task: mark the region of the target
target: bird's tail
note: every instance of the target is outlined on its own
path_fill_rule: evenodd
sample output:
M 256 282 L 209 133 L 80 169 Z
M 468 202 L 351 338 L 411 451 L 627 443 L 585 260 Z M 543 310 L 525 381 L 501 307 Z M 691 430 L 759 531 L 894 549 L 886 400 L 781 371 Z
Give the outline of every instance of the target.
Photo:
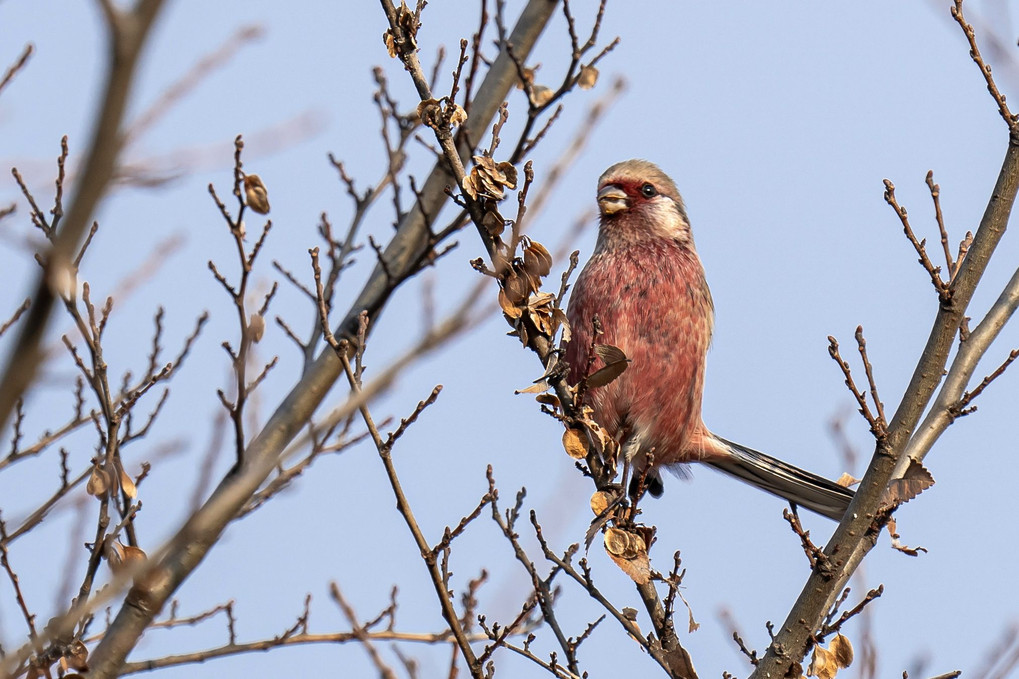
M 775 458 L 735 443 L 716 437 L 729 448 L 731 455 L 723 458 L 704 459 L 703 462 L 777 496 L 839 522 L 854 495 L 852 490 Z

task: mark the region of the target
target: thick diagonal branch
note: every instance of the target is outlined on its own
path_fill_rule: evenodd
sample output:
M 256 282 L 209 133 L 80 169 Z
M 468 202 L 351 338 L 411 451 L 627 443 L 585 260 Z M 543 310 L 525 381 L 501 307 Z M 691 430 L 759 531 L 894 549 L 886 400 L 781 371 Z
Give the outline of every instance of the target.
M 97 115 L 87 157 L 80 172 L 76 192 L 51 248 L 43 254 L 44 267 L 36 282 L 32 305 L 21 327 L 14 350 L 10 354 L 0 382 L 0 431 L 4 428 L 15 404 L 31 383 L 43 358 L 41 344 L 47 328 L 55 300 L 54 286 L 61 284 L 101 199 L 105 194 L 113 175 L 121 148 L 122 123 L 140 53 L 163 0 L 140 0 L 131 11 L 118 10 L 111 5 L 103 4 L 109 32 L 110 66 L 100 109 Z M 59 218 L 55 214 L 53 227 Z
M 1019 188 L 1019 133 L 1012 131 L 1001 170 L 970 249 L 957 276 L 952 282 L 948 299 L 941 303 L 928 340 L 902 400 L 889 425 L 885 445 L 879 445 L 854 499 L 825 549 L 825 554 L 834 561 L 834 572 L 824 574 L 812 573 L 790 613 L 752 675 L 753 679 L 784 676 L 789 668 L 803 657 L 811 636 L 819 627 L 832 602 L 866 554 L 874 546 L 881 527 L 879 512 L 882 497 L 899 460 L 903 457 L 909 440 L 941 379 L 953 343 L 969 303 L 993 252 L 1004 233 Z

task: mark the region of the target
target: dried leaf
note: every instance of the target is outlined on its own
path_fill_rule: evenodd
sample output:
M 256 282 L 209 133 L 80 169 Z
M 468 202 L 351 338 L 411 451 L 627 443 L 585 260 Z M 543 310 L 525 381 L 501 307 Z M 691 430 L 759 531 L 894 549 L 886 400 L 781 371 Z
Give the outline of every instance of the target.
M 623 351 L 616 346 L 605 344 L 599 344 L 594 347 L 595 354 L 602 359 L 604 363 L 609 364 L 626 361 L 628 360 Z
M 452 104 L 447 109 L 448 122 L 453 126 L 459 126 L 468 120 L 468 116 L 464 108 L 458 104 Z
M 67 648 L 64 655 L 61 659 L 61 663 L 66 667 L 78 671 L 88 671 L 88 666 L 87 662 L 88 654 L 88 649 L 82 641 L 78 640 L 74 640 Z
M 843 472 L 842 475 L 834 482 L 837 484 L 844 487 L 849 488 L 856 485 L 860 483 L 860 479 L 858 479 L 847 473 Z
M 532 290 L 533 294 L 527 305 L 532 309 L 545 315 L 550 316 L 554 307 L 555 297 L 552 293 Z M 528 279 L 529 284 L 534 280 Z
M 530 307 L 550 317 L 554 301 L 554 296 L 550 293 L 540 291 L 541 283 L 540 278 L 522 269 L 521 274 L 525 281 L 528 294 L 536 293 L 536 296 L 528 302 Z
M 245 202 L 248 207 L 255 212 L 263 215 L 268 213 L 270 209 L 266 186 L 257 174 L 246 174 L 243 181 L 245 192 Z
M 118 474 L 121 489 L 128 498 L 133 499 L 137 497 L 137 488 L 131 476 L 124 470 L 123 465 L 119 458 L 115 460 L 115 464 Z
M 549 389 L 549 385 L 543 380 L 539 380 L 539 381 L 524 389 L 514 391 L 514 395 L 535 393 L 536 394 L 543 393 Z
M 523 310 L 518 306 L 512 302 L 510 300 L 504 288 L 500 288 L 498 294 L 498 301 L 503 313 L 511 319 L 519 319 L 523 314 Z
M 523 304 L 526 300 L 531 291 L 529 282 L 523 277 L 514 272 L 510 272 L 503 281 L 503 288 L 506 292 L 507 299 L 515 306 Z
M 535 72 L 539 66 L 532 68 L 522 68 L 522 79 L 517 79 L 516 88 L 522 90 L 526 84 L 533 83 Z
M 132 569 L 135 569 L 145 562 L 147 556 L 143 550 L 138 547 L 131 545 L 124 545 L 117 541 L 112 541 L 106 546 L 105 555 L 109 566 L 115 575 L 118 575 Z
M 435 99 L 427 99 L 420 102 L 417 108 L 417 114 L 421 121 L 424 125 L 433 129 L 439 129 L 442 123 L 442 112 L 439 101 Z
M 819 645 L 815 645 L 810 665 L 807 671 L 807 676 L 815 676 L 821 679 L 831 679 L 836 676 L 839 669 L 850 667 L 853 660 L 853 647 L 847 638 L 841 634 L 837 634 L 827 649 Z
M 599 73 L 598 69 L 593 66 L 583 66 L 578 76 L 577 83 L 579 88 L 585 90 L 593 88 L 596 85 Z
M 539 107 L 543 106 L 551 101 L 555 93 L 556 92 L 545 86 L 537 85 L 532 88 L 532 102 L 535 107 Z
M 516 169 L 513 164 L 507 161 L 498 163 L 497 168 L 501 175 L 497 175 L 499 182 L 510 189 L 515 189 L 517 186 L 517 182 L 518 174 Z
M 911 460 L 902 478 L 894 479 L 889 485 L 882 499 L 882 505 L 890 507 L 896 507 L 914 498 L 935 483 L 931 474 L 921 463 L 915 460 Z
M 255 343 L 258 343 L 263 337 L 266 325 L 263 315 L 252 313 L 249 319 L 248 328 L 251 340 Z
M 110 485 L 110 477 L 108 472 L 97 464 L 94 464 L 86 488 L 86 492 L 90 495 L 95 497 L 102 498 L 108 492 Z
M 118 574 L 123 571 L 125 558 L 125 547 L 118 541 L 111 541 L 107 543 L 104 553 L 109 566 L 114 573 Z
M 849 639 L 841 634 L 837 634 L 830 644 L 829 649 L 834 655 L 837 664 L 842 668 L 847 668 L 852 664 L 854 657 L 854 651 Z
M 566 313 L 561 308 L 557 307 L 553 309 L 553 317 L 556 322 L 562 329 L 562 341 L 565 343 L 569 343 L 571 339 L 571 328 Z
M 496 208 L 494 203 L 489 203 L 489 208 L 484 214 L 482 220 L 482 224 L 490 235 L 494 238 L 498 237 L 505 231 L 506 221 Z
M 688 610 L 688 633 L 692 633 L 698 630 L 700 626 L 696 621 L 691 607 L 679 589 L 677 589 L 676 592 Z
M 900 536 L 897 532 L 897 525 L 895 519 L 893 518 L 887 522 L 887 529 L 890 535 L 892 548 L 909 556 L 917 557 L 920 552 L 927 553 L 928 549 L 921 547 L 913 548 L 903 544 L 899 540 Z
M 131 545 L 124 546 L 124 561 L 127 566 L 132 568 L 144 563 L 147 558 L 146 553 L 139 547 Z
M 589 434 L 589 442 L 595 446 L 595 451 L 604 457 L 608 448 L 614 441 L 600 425 L 591 418 L 592 410 L 590 406 L 584 406 L 581 415 L 580 419 Z
M 396 49 L 395 39 L 390 29 L 387 29 L 383 34 L 384 43 L 388 53 L 391 58 L 396 58 L 398 53 Z
M 462 187 L 465 193 L 473 199 L 476 199 L 478 194 L 478 171 L 475 166 L 469 173 L 465 175 L 462 181 Z
M 529 319 L 542 333 L 551 339 L 559 327 L 554 314 L 555 297 L 550 293 L 536 291 L 529 296 L 527 308 Z M 537 284 L 537 279 L 526 278 L 528 287 Z
M 403 34 L 411 52 L 417 49 L 417 43 L 416 36 L 421 24 L 416 18 L 413 11 L 406 6 L 405 2 L 401 2 L 401 6 L 397 8 L 396 17 L 396 22 Z M 390 57 L 395 58 L 398 56 L 398 52 L 395 37 L 391 28 L 386 30 L 383 34 L 385 44 Z
M 624 372 L 628 366 L 629 360 L 619 348 L 611 345 L 596 345 L 594 349 L 596 354 L 601 358 L 605 365 L 587 377 L 587 384 L 588 388 L 597 388 L 608 384 Z
M 596 388 L 604 386 L 611 382 L 624 372 L 627 366 L 626 362 L 621 362 L 601 368 L 590 375 L 587 380 L 587 384 L 589 388 Z
M 574 459 L 582 459 L 586 458 L 588 451 L 588 445 L 587 438 L 582 430 L 574 428 L 569 428 L 563 433 L 562 442 L 565 450 L 570 457 Z
M 835 660 L 834 654 L 819 645 L 815 645 L 812 655 L 811 662 L 807 671 L 807 676 L 814 676 L 820 679 L 833 679 L 837 673 L 839 669 Z
M 516 335 L 525 347 L 528 343 L 529 337 L 528 326 L 522 323 L 518 323 L 516 329 L 512 332 L 508 334 L 512 335 Z

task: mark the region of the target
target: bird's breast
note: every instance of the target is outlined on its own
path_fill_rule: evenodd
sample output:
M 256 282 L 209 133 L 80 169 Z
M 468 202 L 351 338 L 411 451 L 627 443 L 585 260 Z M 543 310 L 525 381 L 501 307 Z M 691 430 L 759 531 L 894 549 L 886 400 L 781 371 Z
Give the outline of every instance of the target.
M 699 425 L 705 359 L 713 324 L 713 308 L 700 260 L 691 248 L 665 241 L 597 251 L 577 281 L 568 311 L 573 337 L 567 348 L 571 384 L 603 366 L 599 358 L 589 361 L 593 344 L 609 344 L 621 349 L 630 361 L 626 370 L 610 384 L 589 390 L 587 401 L 594 409 L 595 419 L 614 436 L 639 440 L 640 453 L 654 448 L 657 461 L 666 464 L 683 461 L 684 449 L 694 429 Z M 594 323 L 596 316 L 604 333 L 594 337 Z

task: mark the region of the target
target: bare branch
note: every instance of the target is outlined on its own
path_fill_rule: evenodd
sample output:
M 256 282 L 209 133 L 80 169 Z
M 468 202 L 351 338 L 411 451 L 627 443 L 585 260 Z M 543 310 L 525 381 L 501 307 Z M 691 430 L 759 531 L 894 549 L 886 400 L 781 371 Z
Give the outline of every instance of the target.
M 895 194 L 894 184 L 890 180 L 884 179 L 885 190 L 884 197 L 886 202 L 894 209 L 902 224 L 905 235 L 913 246 L 919 256 L 919 262 L 928 273 L 931 278 L 932 283 L 942 302 L 948 301 L 951 286 L 941 278 L 940 269 L 932 263 L 926 251 L 926 240 L 918 241 L 910 225 L 906 209 L 898 204 Z
M 139 0 L 131 12 L 122 14 L 104 2 L 110 39 L 110 50 L 119 57 L 111 61 L 111 69 L 104 93 L 98 98 L 102 103 L 96 118 L 98 122 L 84 162 L 74 199 L 51 248 L 43 257 L 44 269 L 35 286 L 32 308 L 13 348 L 0 380 L 0 430 L 5 426 L 15 403 L 32 381 L 43 356 L 40 345 L 46 332 L 55 298 L 53 283 L 63 278 L 81 239 L 113 176 L 121 145 L 122 122 L 139 55 L 162 4 L 162 0 Z
M 998 108 L 999 113 L 1012 133 L 1019 131 L 1019 117 L 1012 113 L 1006 104 L 1005 97 L 999 90 L 993 78 L 990 65 L 985 63 L 977 44 L 974 29 L 966 20 L 963 13 L 963 0 L 954 0 L 954 5 L 951 9 L 952 16 L 962 29 L 969 43 L 971 58 L 980 70 L 988 89 Z
M 22 53 L 18 58 L 5 72 L 0 81 L 0 93 L 2 93 L 3 89 L 10 83 L 18 72 L 24 68 L 33 52 L 34 47 L 31 43 L 27 43 Z

